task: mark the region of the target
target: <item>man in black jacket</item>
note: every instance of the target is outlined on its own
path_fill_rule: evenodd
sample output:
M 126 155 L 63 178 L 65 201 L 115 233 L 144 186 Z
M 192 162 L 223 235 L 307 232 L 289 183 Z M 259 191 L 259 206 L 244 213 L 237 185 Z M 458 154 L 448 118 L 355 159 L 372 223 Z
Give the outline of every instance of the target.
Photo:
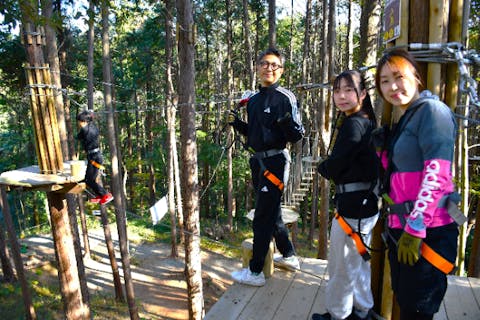
M 262 272 L 270 241 L 274 236 L 277 247 L 282 255 L 276 262 L 295 270 L 299 268 L 299 263 L 292 244 L 288 237 L 288 230 L 283 223 L 280 204 L 284 185 L 287 181 L 289 171 L 290 157 L 286 146 L 288 142 L 294 143 L 302 139 L 304 133 L 296 98 L 292 92 L 280 86 L 278 82 L 283 73 L 284 57 L 277 49 L 270 48 L 260 54 L 257 60 L 257 70 L 260 81 L 259 91 L 248 100 L 247 107 L 248 122 L 241 121 L 235 114 L 230 115 L 229 122 L 236 130 L 247 137 L 247 148 L 253 154 L 250 160 L 250 165 L 254 187 L 256 192 L 256 204 L 253 222 L 253 255 L 248 268 L 233 272 L 231 277 L 237 282 L 255 286 L 264 286 L 265 278 Z

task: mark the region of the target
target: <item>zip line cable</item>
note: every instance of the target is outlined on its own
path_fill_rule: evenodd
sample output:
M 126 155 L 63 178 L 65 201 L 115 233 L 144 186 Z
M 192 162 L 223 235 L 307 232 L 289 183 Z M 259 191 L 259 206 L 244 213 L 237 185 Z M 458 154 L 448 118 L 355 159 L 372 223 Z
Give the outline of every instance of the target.
M 386 53 L 394 49 L 403 48 L 409 50 L 409 53 L 419 62 L 442 63 L 440 64 L 451 63 L 457 63 L 459 71 L 459 82 L 458 87 L 461 93 L 466 94 L 470 100 L 468 106 L 473 106 L 480 110 L 480 99 L 477 92 L 477 82 L 470 74 L 467 67 L 473 65 L 480 66 L 480 55 L 474 50 L 468 50 L 460 42 L 450 42 L 446 43 L 412 43 L 405 45 L 394 46 L 385 50 Z M 300 90 L 325 89 L 332 90 L 331 84 L 327 83 L 319 84 L 302 84 L 297 86 Z M 480 121 L 476 119 L 469 114 L 465 115 L 454 113 L 455 117 L 468 121 L 474 124 L 478 125 Z M 364 72 L 370 69 L 376 68 L 376 64 L 369 66 L 363 66 L 358 68 L 359 72 Z

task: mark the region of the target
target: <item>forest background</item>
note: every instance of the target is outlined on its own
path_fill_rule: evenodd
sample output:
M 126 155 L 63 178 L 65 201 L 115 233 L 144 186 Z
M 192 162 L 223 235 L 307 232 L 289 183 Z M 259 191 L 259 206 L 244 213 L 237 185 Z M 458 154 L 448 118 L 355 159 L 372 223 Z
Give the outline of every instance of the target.
M 317 156 L 324 157 L 327 151 L 334 116 L 328 80 L 345 69 L 374 66 L 386 46 L 382 41 L 383 1 L 374 0 L 354 1 L 291 1 L 289 7 L 281 7 L 278 0 L 275 12 L 268 11 L 274 1 L 250 0 L 226 0 L 222 1 L 193 1 L 192 39 L 195 51 L 194 116 L 193 121 L 197 146 L 195 160 L 198 170 L 198 206 L 201 234 L 231 241 L 237 231 L 249 228 L 245 215 L 253 206 L 252 189 L 248 164 L 249 155 L 238 142 L 232 143 L 232 135 L 226 124 L 226 116 L 240 99 L 243 92 L 256 89 L 255 57 L 272 42 L 285 53 L 287 59 L 282 85 L 294 92 L 300 102 L 306 134 L 306 138 L 291 150 L 294 155 L 312 156 L 311 145 L 318 140 Z M 108 115 L 113 112 L 119 148 L 122 154 L 120 168 L 127 212 L 133 217 L 148 220 L 150 216 L 148 209 L 169 192 L 171 176 L 186 174 L 182 162 L 191 160 L 184 157 L 181 146 L 182 108 L 178 88 L 183 85 L 179 72 L 182 66 L 176 42 L 182 27 L 174 29 L 178 18 L 170 1 L 97 1 L 83 2 L 54 0 L 41 3 L 51 3 L 52 16 L 39 15 L 40 22 L 50 24 L 56 32 L 59 71 L 65 116 L 65 159 L 76 158 L 77 151 L 75 115 L 86 108 L 95 110 L 97 123 L 101 130 L 101 145 L 109 168 L 110 153 Z M 19 2 L 7 0 L 0 4 L 0 94 L 0 172 L 26 167 L 36 163 L 35 142 L 30 112 L 30 101 L 24 67 L 27 59 L 19 28 L 22 18 Z M 315 248 L 317 257 L 326 258 L 328 223 L 316 223 L 319 215 L 328 216 L 330 185 L 316 176 L 314 186 L 301 204 L 299 227 L 309 249 Z M 45 194 L 40 192 L 10 192 L 9 197 L 19 236 L 38 232 L 38 226 L 49 226 Z M 480 53 L 480 1 L 465 1 L 469 6 L 467 47 Z M 471 170 L 469 213 L 472 217 L 479 206 L 477 165 L 473 163 Z M 102 38 L 109 37 L 111 71 L 106 82 L 104 71 L 105 58 Z M 176 221 L 164 219 L 159 223 L 173 229 L 178 222 L 182 226 L 181 202 L 177 202 Z M 104 34 L 104 21 L 101 10 L 108 7 L 108 34 Z M 175 128 L 173 141 L 178 141 L 178 151 L 171 149 L 169 128 Z M 106 86 L 112 91 L 112 109 L 105 105 Z M 177 185 L 175 201 L 181 201 L 181 187 Z M 381 101 L 376 100 L 376 110 L 381 120 Z M 478 70 L 474 68 L 471 73 L 478 79 Z M 111 182 L 108 175 L 103 182 L 108 186 Z M 89 78 L 89 64 L 94 70 Z

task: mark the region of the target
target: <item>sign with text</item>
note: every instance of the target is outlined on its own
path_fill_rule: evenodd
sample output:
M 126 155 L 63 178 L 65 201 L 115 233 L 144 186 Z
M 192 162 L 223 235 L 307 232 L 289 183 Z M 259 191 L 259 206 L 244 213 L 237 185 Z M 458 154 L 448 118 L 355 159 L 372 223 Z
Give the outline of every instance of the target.
M 383 39 L 384 43 L 392 41 L 400 36 L 400 13 L 401 5 L 400 0 L 386 0 L 385 8 L 384 13 L 384 32 Z

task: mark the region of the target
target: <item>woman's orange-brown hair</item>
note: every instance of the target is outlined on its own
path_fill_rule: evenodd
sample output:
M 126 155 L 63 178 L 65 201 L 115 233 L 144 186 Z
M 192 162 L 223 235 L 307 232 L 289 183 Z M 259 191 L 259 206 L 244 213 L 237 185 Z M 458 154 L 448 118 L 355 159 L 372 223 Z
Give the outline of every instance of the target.
M 375 79 L 375 83 L 377 91 L 382 98 L 384 98 L 383 94 L 380 89 L 380 76 L 382 68 L 387 65 L 395 66 L 403 74 L 407 68 L 413 67 L 414 71 L 414 75 L 419 85 L 419 86 L 423 87 L 423 83 L 420 74 L 419 67 L 413 56 L 407 51 L 402 49 L 394 49 L 387 52 L 382 56 L 378 62 L 376 69 Z

